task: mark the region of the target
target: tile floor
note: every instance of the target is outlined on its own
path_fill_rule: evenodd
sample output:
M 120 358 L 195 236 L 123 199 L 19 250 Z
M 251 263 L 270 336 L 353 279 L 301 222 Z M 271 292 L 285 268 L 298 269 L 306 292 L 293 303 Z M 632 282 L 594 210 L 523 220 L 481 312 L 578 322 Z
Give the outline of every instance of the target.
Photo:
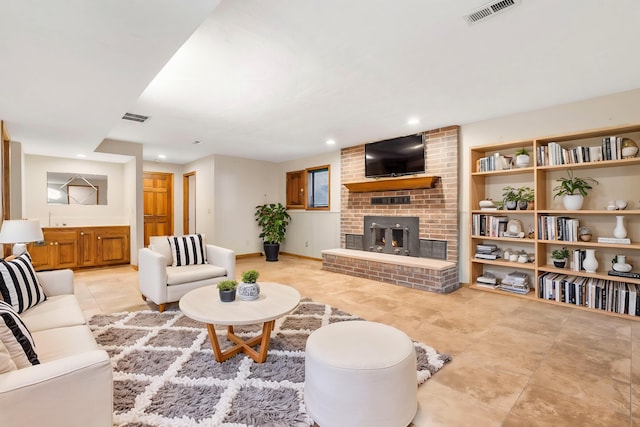
M 367 319 L 392 325 L 441 352 L 451 354 L 454 360 L 419 388 L 419 410 L 413 424 L 418 426 L 640 426 L 640 322 L 584 311 L 463 288 L 449 295 L 439 295 L 323 271 L 319 261 L 280 256 L 280 262 L 268 263 L 257 257 L 238 259 L 237 274 L 253 267 L 261 272 L 260 280 L 281 282 L 296 287 L 303 296 L 327 303 Z M 137 272 L 129 266 L 76 272 L 76 291 L 86 315 L 156 308 L 154 304 L 143 302 L 137 288 Z

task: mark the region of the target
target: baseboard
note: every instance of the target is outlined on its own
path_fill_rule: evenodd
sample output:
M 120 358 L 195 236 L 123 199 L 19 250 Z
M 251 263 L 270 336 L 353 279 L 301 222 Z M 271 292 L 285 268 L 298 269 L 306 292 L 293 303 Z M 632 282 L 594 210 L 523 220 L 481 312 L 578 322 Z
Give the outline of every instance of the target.
M 285 252 L 280 252 L 281 255 L 285 255 L 299 258 L 304 259 L 312 260 L 317 261 L 322 261 L 322 258 L 319 258 L 302 255 Z
M 262 257 L 263 255 L 263 254 L 259 252 L 257 253 L 252 253 L 236 255 L 236 259 L 250 258 L 255 257 Z

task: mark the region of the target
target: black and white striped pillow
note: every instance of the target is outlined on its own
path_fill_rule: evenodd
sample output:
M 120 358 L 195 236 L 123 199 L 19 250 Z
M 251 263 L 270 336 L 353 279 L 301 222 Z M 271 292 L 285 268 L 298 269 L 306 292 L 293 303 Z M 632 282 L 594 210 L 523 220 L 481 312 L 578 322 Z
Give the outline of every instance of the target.
M 30 308 L 46 300 L 46 296 L 37 278 L 28 253 L 25 253 L 10 261 L 0 260 L 0 294 L 3 300 L 12 306 L 19 314 Z
M 205 264 L 207 263 L 204 237 L 200 234 L 191 234 L 193 235 L 177 236 L 169 236 L 168 238 L 171 249 L 173 262 L 172 263 L 173 266 L 180 266 L 200 264 Z
M 11 305 L 3 301 L 0 301 L 0 339 L 8 351 L 11 357 L 18 369 L 39 364 L 38 356 L 35 350 L 35 344 L 29 331 L 18 314 L 16 312 Z

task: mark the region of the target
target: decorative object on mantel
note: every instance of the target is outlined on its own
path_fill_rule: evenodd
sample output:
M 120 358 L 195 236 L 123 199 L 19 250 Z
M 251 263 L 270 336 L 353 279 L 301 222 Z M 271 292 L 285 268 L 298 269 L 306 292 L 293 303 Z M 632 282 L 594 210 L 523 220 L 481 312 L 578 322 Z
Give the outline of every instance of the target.
M 421 176 L 417 177 L 400 178 L 382 179 L 371 179 L 367 181 L 347 183 L 342 184 L 351 192 L 357 193 L 364 192 L 394 191 L 420 189 L 430 189 L 435 187 L 440 178 L 439 176 Z
M 240 299 L 245 301 L 249 301 L 256 300 L 259 296 L 260 292 L 260 288 L 258 283 L 256 283 L 260 273 L 256 270 L 251 269 L 246 271 L 241 274 L 241 282 L 238 286 L 237 290 L 237 294 Z
M 311 426 L 315 423 L 305 412 L 304 396 L 305 344 L 307 338 L 314 330 L 331 323 L 360 319 L 336 308 L 304 298 L 296 309 L 275 324 L 267 362 L 259 364 L 244 354 L 237 355 L 223 363 L 212 363 L 212 351 L 204 324 L 188 318 L 179 311 L 166 310 L 162 313 L 151 311 L 126 312 L 93 316 L 88 323 L 99 345 L 108 350 L 112 362 L 114 381 L 114 425 L 181 425 L 232 425 L 237 427 L 256 426 Z M 439 353 L 433 348 L 421 342 L 414 342 L 417 359 L 416 384 L 422 384 L 432 377 L 452 359 L 449 355 Z M 262 329 L 259 325 L 237 327 L 236 331 L 247 337 L 258 336 Z M 234 344 L 226 340 L 226 328 L 216 331 L 225 348 Z
M 631 271 L 632 270 L 632 266 L 630 264 L 626 263 L 626 256 L 624 255 L 616 255 L 612 260 L 612 270 L 619 272 L 627 273 Z
M 627 234 L 626 227 L 625 229 L 624 222 L 624 216 L 616 216 L 616 225 L 613 231 L 613 233 L 614 237 L 618 239 L 622 239 L 626 238 Z

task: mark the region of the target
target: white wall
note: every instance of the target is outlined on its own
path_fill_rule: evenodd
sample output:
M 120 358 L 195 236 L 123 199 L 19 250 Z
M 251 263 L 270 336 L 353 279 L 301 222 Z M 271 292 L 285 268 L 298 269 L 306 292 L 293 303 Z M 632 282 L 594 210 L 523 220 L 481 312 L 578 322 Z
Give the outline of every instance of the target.
M 469 148 L 473 146 L 513 141 L 526 140 L 593 129 L 640 123 L 640 89 L 630 91 L 524 113 L 517 114 L 461 126 L 461 138 L 462 148 L 459 167 L 460 173 L 460 209 L 459 222 L 461 230 L 459 277 L 461 282 L 469 283 L 468 259 L 471 255 L 469 245 L 469 176 L 470 172 L 469 159 Z
M 289 210 L 292 220 L 287 230 L 286 237 L 281 250 L 290 253 L 316 258 L 322 258 L 321 251 L 325 249 L 340 248 L 340 175 L 341 168 L 339 151 L 332 152 L 278 164 L 278 180 L 282 203 L 285 204 L 286 198 L 286 172 L 301 170 L 318 166 L 330 165 L 330 211 L 320 211 Z
M 125 189 L 125 168 L 123 164 L 31 155 L 26 154 L 24 164 L 24 182 L 23 215 L 26 218 L 39 220 L 42 226 L 61 226 L 65 224 L 71 226 L 94 225 L 130 225 L 130 216 L 127 209 L 128 203 Z M 47 200 L 47 172 L 61 172 L 83 174 L 102 174 L 108 176 L 108 205 L 48 205 Z
M 254 216 L 256 206 L 266 203 L 284 202 L 280 196 L 278 182 L 279 178 L 277 165 L 270 162 L 252 160 L 226 156 L 214 156 L 215 179 L 212 187 L 216 199 L 211 204 L 214 210 L 213 221 L 215 232 L 215 244 L 234 249 L 237 254 L 246 254 L 263 252 L 262 241 L 259 237 L 260 231 Z M 196 181 L 196 187 L 212 185 L 198 175 Z

